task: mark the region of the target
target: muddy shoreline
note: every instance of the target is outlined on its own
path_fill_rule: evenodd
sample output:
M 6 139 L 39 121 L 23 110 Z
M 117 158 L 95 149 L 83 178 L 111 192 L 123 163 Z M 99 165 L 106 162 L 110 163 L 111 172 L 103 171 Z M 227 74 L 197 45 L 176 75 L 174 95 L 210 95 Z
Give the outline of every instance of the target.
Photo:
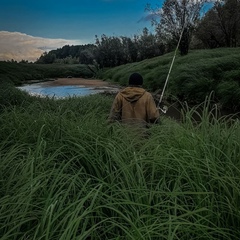
M 53 79 L 35 80 L 28 80 L 23 82 L 23 84 L 40 84 L 47 87 L 57 86 L 81 86 L 99 88 L 104 87 L 120 89 L 122 87 L 120 86 L 115 84 L 115 85 L 105 81 L 98 79 L 94 79 L 76 78 L 57 78 Z
M 76 78 L 57 78 L 53 79 L 35 80 L 28 80 L 23 83 L 27 85 L 32 84 L 41 84 L 41 86 L 45 87 L 49 87 L 68 86 L 78 86 L 90 88 L 101 91 L 101 93 L 113 95 L 117 93 L 121 88 L 121 86 L 112 84 L 108 82 L 98 79 L 94 79 Z

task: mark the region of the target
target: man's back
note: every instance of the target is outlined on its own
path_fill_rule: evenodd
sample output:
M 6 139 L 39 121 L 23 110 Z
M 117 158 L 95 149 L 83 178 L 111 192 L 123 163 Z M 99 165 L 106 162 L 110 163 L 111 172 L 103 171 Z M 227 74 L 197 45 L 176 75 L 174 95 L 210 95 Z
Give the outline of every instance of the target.
M 118 93 L 113 102 L 109 117 L 110 122 L 116 121 L 120 121 L 124 123 L 134 124 L 138 125 L 145 126 L 149 123 L 153 123 L 157 121 L 159 117 L 159 112 L 157 108 L 153 98 L 151 94 L 141 87 L 143 83 L 143 77 L 138 73 L 132 73 L 129 78 L 129 86 L 124 89 Z
M 154 101 L 152 95 L 141 87 L 128 87 L 118 93 L 115 99 L 111 110 L 110 117 L 112 119 L 119 120 L 125 123 L 131 123 L 145 125 L 148 123 L 152 123 L 156 121 L 159 117 L 159 113 L 157 109 Z

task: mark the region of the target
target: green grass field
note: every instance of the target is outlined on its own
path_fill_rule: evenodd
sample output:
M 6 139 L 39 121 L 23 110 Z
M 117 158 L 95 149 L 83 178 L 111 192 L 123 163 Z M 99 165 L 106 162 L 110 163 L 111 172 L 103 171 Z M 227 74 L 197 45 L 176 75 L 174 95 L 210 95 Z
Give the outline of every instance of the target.
M 50 98 L 31 97 L 13 86 L 28 78 L 24 75 L 28 73 L 32 76 L 35 65 L 11 65 L 7 63 L 0 71 L 0 240 L 87 240 L 92 239 L 153 240 L 193 240 L 240 240 L 240 129 L 239 118 L 228 116 L 219 118 L 217 108 L 213 108 L 212 99 L 219 95 L 208 88 L 210 83 L 219 87 L 218 80 L 222 87 L 221 103 L 229 106 L 229 100 L 235 107 L 238 94 L 239 74 L 239 49 L 218 49 L 211 51 L 196 51 L 183 58 L 177 57 L 166 94 L 170 96 L 176 87 L 182 87 L 185 95 L 185 86 L 198 92 L 198 104 L 191 108 L 187 103 L 182 110 L 182 122 L 177 122 L 162 114 L 159 123 L 147 130 L 147 137 L 143 137 L 135 129 L 115 123 L 108 124 L 107 119 L 113 99 L 113 96 L 96 95 L 55 100 Z M 172 54 L 104 71 L 102 77 L 106 80 L 126 84 L 128 74 L 133 71 L 139 71 L 145 78 L 145 87 L 153 90 L 164 82 Z M 48 65 L 44 67 L 48 74 L 56 68 Z M 190 82 L 195 73 L 198 78 Z M 205 101 L 200 102 L 203 96 Z
M 86 97 L 57 100 L 28 97 L 19 105 L 12 105 L 1 109 L 0 128 L 0 240 L 47 239 L 51 240 L 94 239 L 187 239 L 230 239 L 239 239 L 240 233 L 240 189 L 240 129 L 239 120 L 214 119 L 214 114 L 207 111 L 201 114 L 201 121 L 197 124 L 192 121 L 192 116 L 198 109 L 189 109 L 184 115 L 184 122 L 178 123 L 161 115 L 161 123 L 149 128 L 149 138 L 142 138 L 132 129 L 116 124 L 108 125 L 106 121 L 112 101 L 111 97 L 98 95 Z M 205 109 L 209 107 L 206 100 Z

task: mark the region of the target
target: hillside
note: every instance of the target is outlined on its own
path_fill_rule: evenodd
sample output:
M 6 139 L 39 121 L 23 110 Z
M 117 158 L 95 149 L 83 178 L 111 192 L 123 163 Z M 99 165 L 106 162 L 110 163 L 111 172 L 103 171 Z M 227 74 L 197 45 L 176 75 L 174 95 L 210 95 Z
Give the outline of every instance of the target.
M 172 98 L 177 98 L 182 101 L 187 101 L 193 104 L 197 104 L 203 101 L 213 90 L 215 102 L 219 103 L 223 108 L 230 109 L 234 111 L 240 111 L 240 48 L 218 48 L 220 49 L 206 50 L 198 50 L 190 51 L 188 55 L 184 56 L 177 55 L 171 72 L 165 94 L 165 97 Z M 128 76 L 133 72 L 138 72 L 142 74 L 144 78 L 144 87 L 151 91 L 157 91 L 163 88 L 173 57 L 173 52 L 162 56 L 146 60 L 136 63 L 128 64 L 113 68 L 105 71 L 102 76 L 104 80 L 117 82 L 122 85 L 127 85 Z

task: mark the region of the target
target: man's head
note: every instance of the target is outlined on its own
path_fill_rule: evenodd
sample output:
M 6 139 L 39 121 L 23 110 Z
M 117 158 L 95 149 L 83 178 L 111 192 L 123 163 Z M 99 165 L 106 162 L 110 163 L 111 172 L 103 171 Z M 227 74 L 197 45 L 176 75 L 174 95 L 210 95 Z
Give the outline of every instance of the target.
M 142 85 L 143 83 L 143 77 L 138 73 L 134 73 L 130 75 L 129 80 L 129 85 Z

